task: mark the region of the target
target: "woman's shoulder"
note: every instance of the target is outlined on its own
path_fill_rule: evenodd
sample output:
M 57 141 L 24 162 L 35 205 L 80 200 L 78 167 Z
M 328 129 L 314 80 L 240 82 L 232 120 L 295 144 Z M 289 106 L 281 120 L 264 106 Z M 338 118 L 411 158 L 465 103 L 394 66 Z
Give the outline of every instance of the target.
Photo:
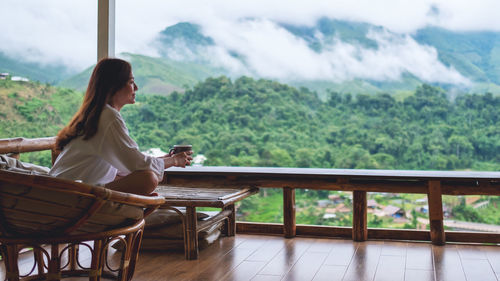
M 110 106 L 111 105 L 106 104 L 103 109 L 101 115 L 100 120 L 106 122 L 106 123 L 115 121 L 116 120 L 122 120 L 122 118 L 119 112 Z
M 99 122 L 99 126 L 102 128 L 108 128 L 112 125 L 120 127 L 124 127 L 125 123 L 121 115 L 117 110 L 106 104 L 102 111 Z

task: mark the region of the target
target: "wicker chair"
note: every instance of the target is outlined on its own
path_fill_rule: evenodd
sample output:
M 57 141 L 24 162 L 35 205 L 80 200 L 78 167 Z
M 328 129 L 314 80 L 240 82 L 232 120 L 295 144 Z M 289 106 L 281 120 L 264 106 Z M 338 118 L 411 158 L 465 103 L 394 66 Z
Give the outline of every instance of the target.
M 0 247 L 6 270 L 6 280 L 57 280 L 71 276 L 88 276 L 90 280 L 100 280 L 101 276 L 121 280 L 130 280 L 133 276 L 144 227 L 144 218 L 165 201 L 162 197 L 148 197 L 114 191 L 101 187 L 93 186 L 46 176 L 12 171 L 0 170 Z M 108 264 L 108 246 L 115 241 L 122 241 L 125 247 L 121 254 L 121 263 L 116 269 Z M 19 253 L 24 249 L 32 249 L 34 263 L 29 273 L 20 276 L 18 261 Z M 91 255 L 90 267 L 83 266 L 78 256 L 79 248 L 89 248 Z

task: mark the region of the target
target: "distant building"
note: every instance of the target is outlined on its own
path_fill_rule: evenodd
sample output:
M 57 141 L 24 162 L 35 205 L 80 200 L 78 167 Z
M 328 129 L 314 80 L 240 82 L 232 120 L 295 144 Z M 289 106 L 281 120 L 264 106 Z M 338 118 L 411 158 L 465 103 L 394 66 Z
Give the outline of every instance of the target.
M 325 213 L 331 214 L 340 213 L 348 213 L 352 212 L 351 208 L 346 207 L 342 202 L 341 204 L 339 204 L 334 208 L 329 208 L 325 209 Z
M 374 209 L 379 207 L 378 202 L 377 204 L 376 200 L 372 199 L 368 200 L 367 201 L 367 207 L 371 209 Z
M 4 80 L 8 78 L 7 77 L 9 76 L 9 73 L 0 73 L 0 80 Z
M 382 212 L 387 216 L 391 216 L 395 218 L 398 218 L 405 217 L 405 211 L 402 209 L 398 207 L 390 205 L 383 207 Z
M 317 201 L 318 207 L 323 208 L 325 208 L 331 204 L 331 201 L 329 200 L 319 200 Z
M 206 158 L 203 154 L 199 154 L 195 156 L 194 157 L 192 162 L 193 164 L 193 166 L 203 166 L 203 163 L 207 160 L 207 156 Z
M 420 198 L 415 200 L 415 203 L 418 204 L 427 204 L 427 202 L 428 202 L 426 197 L 422 198 Z
M 340 195 L 336 194 L 331 194 L 327 197 L 335 204 L 343 203 L 344 199 L 342 199 Z
M 422 213 L 427 214 L 429 211 L 428 206 L 423 206 L 419 208 L 418 207 L 418 211 Z
M 337 214 L 331 213 L 326 213 L 323 215 L 323 219 L 329 219 L 338 217 L 335 215 Z
M 480 200 L 481 197 L 479 196 L 467 196 L 465 200 L 466 205 L 471 205 L 475 203 L 476 201 Z
M 30 80 L 28 78 L 17 76 L 12 76 L 11 79 L 12 81 L 16 81 L 27 82 Z
M 475 204 L 473 206 L 474 209 L 480 209 L 485 208 L 489 205 L 490 201 L 488 199 L 487 201 L 483 201 Z

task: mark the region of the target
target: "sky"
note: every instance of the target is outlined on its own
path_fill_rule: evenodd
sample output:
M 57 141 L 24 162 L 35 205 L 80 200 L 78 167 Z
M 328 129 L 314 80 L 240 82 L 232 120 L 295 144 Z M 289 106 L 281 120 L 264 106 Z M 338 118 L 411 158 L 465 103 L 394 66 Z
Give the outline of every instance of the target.
M 465 0 L 306 0 L 259 0 L 245 1 L 223 0 L 141 0 L 116 0 L 116 53 L 129 52 L 157 56 L 154 41 L 159 32 L 168 26 L 181 22 L 192 22 L 200 25 L 204 34 L 213 38 L 217 45 L 205 51 L 216 63 L 237 73 L 276 79 L 325 79 L 339 82 L 356 78 L 382 80 L 397 80 L 405 72 L 410 72 L 424 81 L 463 84 L 470 82 L 452 68 L 447 67 L 438 61 L 436 49 L 419 44 L 409 36 L 418 29 L 431 25 L 457 31 L 500 31 L 500 0 L 477 0 L 473 2 Z M 0 51 L 9 56 L 43 64 L 62 64 L 77 72 L 94 64 L 96 59 L 97 1 L 81 0 L 2 0 L 0 17 L 6 26 L 0 33 Z M 339 41 L 335 41 L 320 53 L 312 51 L 304 40 L 297 38 L 276 23 L 286 23 L 296 25 L 313 26 L 320 17 L 363 22 L 385 27 L 388 32 L 372 32 L 368 35 L 380 45 L 376 50 Z M 232 50 L 238 50 L 246 59 L 245 63 L 236 60 L 228 54 Z

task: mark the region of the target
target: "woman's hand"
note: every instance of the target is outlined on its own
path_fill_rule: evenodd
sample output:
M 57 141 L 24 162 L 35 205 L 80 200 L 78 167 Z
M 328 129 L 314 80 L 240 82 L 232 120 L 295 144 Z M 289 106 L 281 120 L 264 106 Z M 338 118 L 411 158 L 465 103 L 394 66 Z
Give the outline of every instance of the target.
M 193 152 L 192 151 L 188 151 L 186 152 L 182 152 L 175 154 L 171 155 L 171 156 L 167 155 L 163 157 L 159 157 L 163 159 L 165 164 L 165 168 L 174 167 L 172 166 L 179 167 L 183 167 L 183 168 L 190 165 L 192 160 L 193 160 L 192 156 L 191 156 Z

